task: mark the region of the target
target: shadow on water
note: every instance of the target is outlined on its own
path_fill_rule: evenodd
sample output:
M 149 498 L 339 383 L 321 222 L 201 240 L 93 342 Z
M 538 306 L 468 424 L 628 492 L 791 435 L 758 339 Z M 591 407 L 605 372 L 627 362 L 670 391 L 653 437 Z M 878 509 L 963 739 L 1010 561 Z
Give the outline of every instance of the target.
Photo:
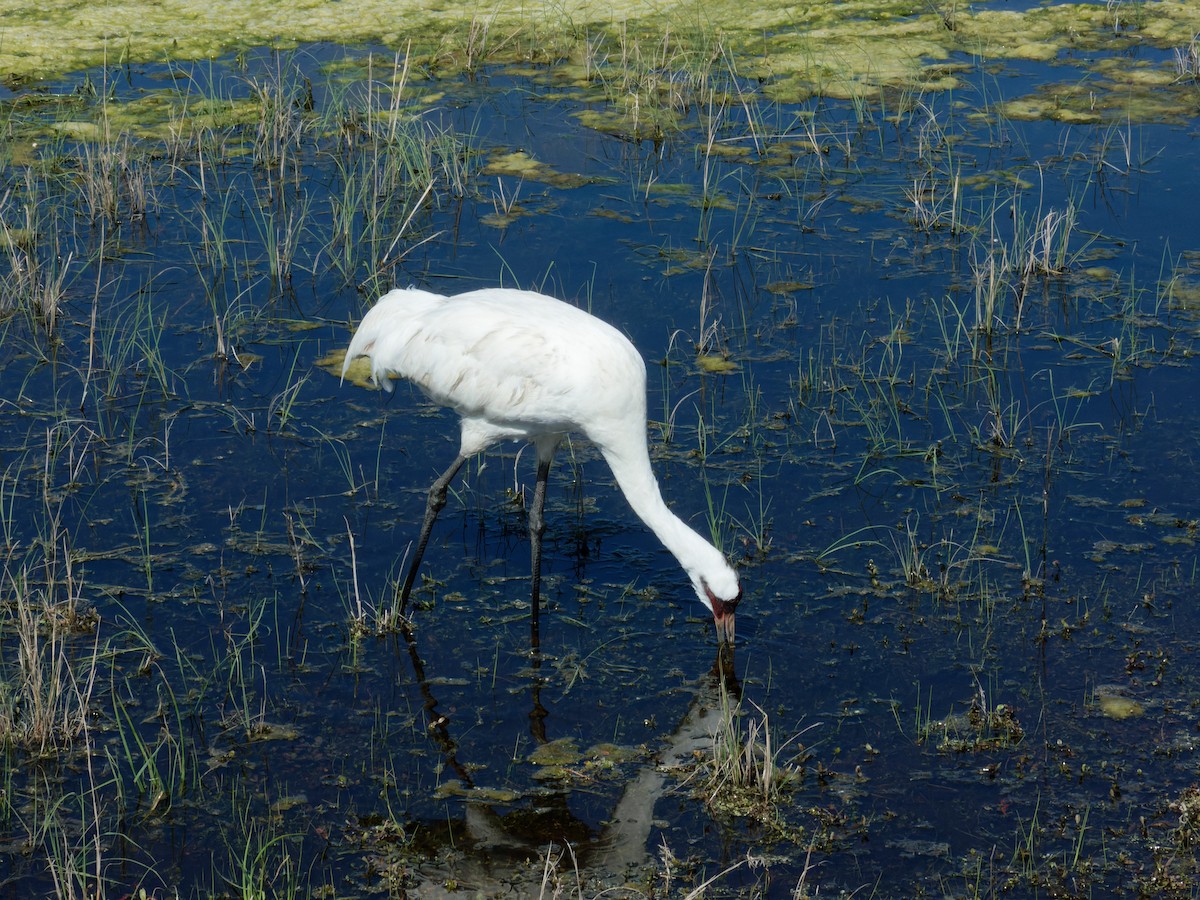
M 476 787 L 468 765 L 459 759 L 451 718 L 441 712 L 410 624 L 404 621 L 400 629 L 424 703 L 428 734 L 439 748 L 445 763 L 461 781 L 463 801 L 462 819 L 446 821 L 435 830 L 426 825 L 415 840 L 430 856 L 439 857 L 448 845 L 465 852 L 448 868 L 420 865 L 418 881 L 411 888 L 415 896 L 493 896 L 508 892 L 533 896 L 546 891 L 564 875 L 557 870 L 565 847 L 576 886 L 603 884 L 606 880 L 644 877 L 658 862 L 651 854 L 656 805 L 674 785 L 675 773 L 690 769 L 700 756 L 711 754 L 716 733 L 727 725 L 741 696 L 732 646 L 719 643 L 711 670 L 684 689 L 692 694 L 685 714 L 650 757 L 626 777 L 626 784 L 601 830 L 570 812 L 571 787 L 539 792 L 529 804 L 501 811 L 483 790 L 479 799 L 471 797 Z M 535 746 L 549 745 L 546 726 L 549 714 L 542 702 L 540 628 L 533 618 L 529 656 L 529 731 Z M 542 871 L 530 868 L 530 858 L 544 860 Z

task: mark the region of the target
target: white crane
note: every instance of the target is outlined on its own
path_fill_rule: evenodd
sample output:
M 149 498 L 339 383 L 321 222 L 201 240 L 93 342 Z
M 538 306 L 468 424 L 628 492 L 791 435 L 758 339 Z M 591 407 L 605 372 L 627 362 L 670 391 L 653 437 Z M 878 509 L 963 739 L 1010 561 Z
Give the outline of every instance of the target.
M 681 520 L 666 506 L 651 468 L 647 444 L 645 363 L 630 341 L 610 325 L 567 303 L 533 292 L 494 288 L 447 297 L 412 288 L 387 292 L 363 318 L 347 350 L 342 375 L 360 355 L 370 359 L 372 381 L 389 391 L 394 376 L 412 381 L 434 402 L 454 409 L 462 419 L 459 455 L 430 488 L 423 525 L 401 592 L 400 607 L 403 612 L 436 517 L 445 504 L 447 488 L 466 459 L 505 439 L 528 440 L 536 447 L 538 478 L 528 518 L 532 550 L 532 615 L 536 624 L 539 603 L 544 503 L 549 468 L 555 451 L 566 432 L 580 432 L 601 450 L 630 506 L 683 566 L 700 601 L 712 612 L 719 642 L 733 644 L 735 609 L 742 596 L 738 576 L 720 551 Z

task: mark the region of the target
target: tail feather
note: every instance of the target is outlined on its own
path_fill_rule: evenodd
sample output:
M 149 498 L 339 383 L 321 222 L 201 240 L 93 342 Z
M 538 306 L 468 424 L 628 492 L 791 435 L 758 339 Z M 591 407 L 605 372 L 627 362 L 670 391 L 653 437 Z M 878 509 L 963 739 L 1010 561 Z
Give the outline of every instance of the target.
M 363 318 L 355 332 L 346 351 L 341 372 L 343 382 L 352 363 L 358 358 L 364 356 L 372 357 L 371 378 L 374 383 L 388 391 L 392 389 L 390 381 L 373 356 L 373 351 L 378 341 L 397 328 L 401 327 L 403 322 L 427 309 L 444 301 L 444 297 L 414 288 L 392 290 L 379 299 Z

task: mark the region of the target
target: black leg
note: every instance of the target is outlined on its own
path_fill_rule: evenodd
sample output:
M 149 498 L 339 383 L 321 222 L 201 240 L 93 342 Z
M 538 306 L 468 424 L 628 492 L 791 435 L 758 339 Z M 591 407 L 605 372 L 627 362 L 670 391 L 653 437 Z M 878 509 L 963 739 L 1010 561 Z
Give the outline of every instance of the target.
M 531 593 L 532 615 L 532 627 L 536 633 L 539 619 L 541 566 L 542 554 L 542 539 L 545 529 L 545 524 L 543 512 L 551 459 L 539 460 L 533 503 L 528 514 L 528 520 L 531 544 L 532 578 Z
M 542 660 L 537 642 L 535 637 L 531 655 L 531 688 L 532 708 L 528 714 L 532 736 L 535 742 L 539 746 L 545 745 L 548 741 L 546 723 L 549 713 L 540 698 L 540 689 L 546 682 L 540 672 Z
M 426 513 L 414 554 L 401 591 L 399 608 L 401 616 L 405 613 L 406 605 L 435 520 L 445 504 L 448 486 L 466 460 L 465 456 L 459 455 L 439 478 L 432 485 L 428 494 Z
M 473 779 L 469 771 L 456 757 L 457 746 L 449 733 L 449 715 L 440 713 L 416 645 L 415 637 L 408 623 L 401 619 L 399 625 L 401 633 L 406 643 L 418 685 L 424 699 L 424 706 L 427 716 L 428 733 L 439 745 L 445 756 L 447 762 L 455 771 L 466 786 L 473 787 Z

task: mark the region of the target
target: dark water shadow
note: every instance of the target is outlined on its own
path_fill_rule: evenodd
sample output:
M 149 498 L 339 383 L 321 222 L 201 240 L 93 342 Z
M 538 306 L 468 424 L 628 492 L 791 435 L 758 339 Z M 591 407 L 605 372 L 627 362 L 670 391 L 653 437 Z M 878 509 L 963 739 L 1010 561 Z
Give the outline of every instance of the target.
M 650 759 L 644 761 L 627 780 L 605 826 L 598 830 L 571 810 L 572 789 L 564 786 L 539 794 L 532 805 L 498 802 L 474 783 L 469 763 L 459 758 L 451 716 L 441 710 L 411 625 L 405 621 L 400 628 L 424 704 L 427 734 L 439 749 L 446 766 L 462 781 L 464 801 L 462 818 L 428 827 L 421 844 L 431 862 L 419 868 L 419 896 L 475 896 L 479 891 L 510 890 L 523 881 L 533 890 L 530 859 L 543 859 L 543 878 L 558 848 L 566 848 L 577 879 L 586 880 L 629 875 L 654 863 L 650 848 L 656 803 L 670 788 L 671 771 L 711 751 L 714 734 L 742 696 L 732 646 L 718 644 L 712 665 L 687 688 L 693 695 L 686 711 Z M 540 674 L 543 659 L 537 622 L 531 628 L 529 658 L 529 730 L 539 747 L 552 741 L 548 734 L 549 714 L 540 697 L 545 681 Z M 443 863 L 446 855 L 437 851 L 448 846 L 458 849 L 452 862 Z M 470 797 L 478 788 L 480 799 Z

